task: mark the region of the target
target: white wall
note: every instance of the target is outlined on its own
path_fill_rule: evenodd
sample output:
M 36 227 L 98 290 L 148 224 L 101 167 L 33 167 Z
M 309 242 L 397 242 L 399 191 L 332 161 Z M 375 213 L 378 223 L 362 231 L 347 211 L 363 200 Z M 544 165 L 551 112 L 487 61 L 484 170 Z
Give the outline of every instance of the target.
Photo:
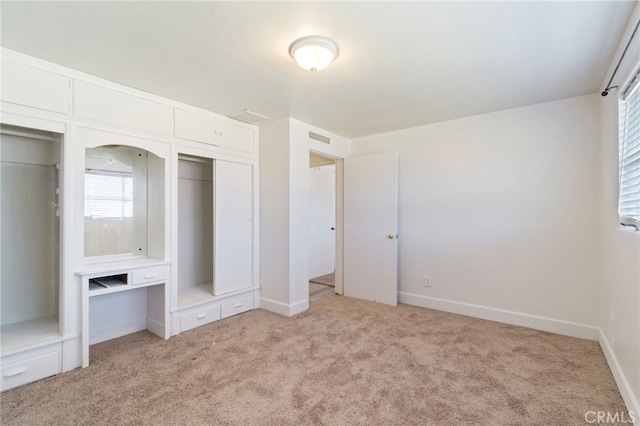
M 619 230 L 617 210 L 618 180 L 618 99 L 619 91 L 614 89 L 607 97 L 599 97 L 601 128 L 601 139 L 600 156 L 601 178 L 600 185 L 602 268 L 600 279 L 599 308 L 599 319 L 602 331 L 601 342 L 628 408 L 634 411 L 637 419 L 640 413 L 640 234 Z M 633 43 L 630 47 L 613 83 L 624 88 L 625 81 L 640 65 L 640 38 L 637 34 Z M 637 6 L 615 56 L 602 87 L 606 85 L 635 25 L 640 18 L 640 6 Z
M 335 157 L 342 158 L 348 155 L 350 141 L 337 135 L 327 132 L 291 118 L 261 125 L 260 134 L 260 185 L 261 253 L 260 257 L 261 273 L 261 307 L 285 315 L 293 315 L 308 309 L 308 194 L 309 150 Z M 314 141 L 308 138 L 309 131 L 321 134 L 331 139 L 330 145 Z
M 598 210 L 596 191 L 598 180 L 598 100 L 592 95 L 477 116 L 352 140 L 353 155 L 382 151 L 397 150 L 399 154 L 399 203 L 400 301 L 590 338 L 597 338 L 598 317 L 596 311 L 598 260 L 597 254 Z M 423 275 L 432 276 L 432 288 L 423 287 Z
M 289 306 L 289 192 L 289 120 L 285 119 L 261 127 L 260 139 L 260 260 L 261 306 L 267 309 L 275 310 L 270 304 Z

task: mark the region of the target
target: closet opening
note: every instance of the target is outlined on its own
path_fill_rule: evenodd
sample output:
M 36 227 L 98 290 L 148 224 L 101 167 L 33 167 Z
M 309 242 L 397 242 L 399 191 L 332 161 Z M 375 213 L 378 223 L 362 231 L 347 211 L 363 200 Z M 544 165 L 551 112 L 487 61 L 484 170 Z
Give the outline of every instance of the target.
M 181 154 L 178 157 L 178 296 L 178 307 L 187 306 L 213 298 L 214 292 L 214 159 Z
M 1 246 L 0 250 L 1 350 L 3 354 L 24 346 L 37 344 L 60 337 L 61 247 L 61 192 L 62 172 L 61 159 L 63 138 L 61 134 L 2 124 L 0 128 L 0 182 Z
M 309 156 L 309 198 L 308 203 L 309 243 L 309 258 L 308 262 L 309 268 L 309 301 L 310 305 L 314 304 L 335 296 L 336 248 L 336 160 L 316 153 L 311 152 Z

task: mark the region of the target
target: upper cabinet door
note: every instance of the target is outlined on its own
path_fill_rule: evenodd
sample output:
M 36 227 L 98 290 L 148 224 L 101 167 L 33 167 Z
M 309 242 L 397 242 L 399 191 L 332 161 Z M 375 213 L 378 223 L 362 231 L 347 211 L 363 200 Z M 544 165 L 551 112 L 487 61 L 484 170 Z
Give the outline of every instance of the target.
M 12 61 L 6 58 L 2 58 L 1 96 L 4 101 L 50 111 L 67 114 L 71 113 L 71 79 L 67 77 L 27 65 Z
M 253 209 L 252 196 L 252 166 L 247 164 L 216 160 L 214 176 L 214 282 L 215 296 L 251 287 L 252 283 L 252 228 L 252 213 Z
M 254 133 L 251 129 L 238 124 L 234 124 L 213 118 L 213 117 L 175 109 L 175 136 L 180 138 L 207 143 L 244 152 L 253 153 L 254 149 Z
M 164 134 L 169 135 L 173 134 L 173 107 L 114 90 L 76 80 L 74 84 L 74 112 L 76 116 L 103 122 Z

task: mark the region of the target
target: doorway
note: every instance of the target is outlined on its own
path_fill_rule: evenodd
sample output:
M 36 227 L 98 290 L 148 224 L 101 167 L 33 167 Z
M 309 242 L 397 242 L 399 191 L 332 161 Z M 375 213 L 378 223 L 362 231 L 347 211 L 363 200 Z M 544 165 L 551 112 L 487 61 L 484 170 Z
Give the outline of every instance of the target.
M 309 269 L 308 273 L 309 285 L 309 300 L 310 306 L 335 296 L 336 292 L 335 278 L 336 266 L 336 160 L 311 152 L 309 156 L 309 187 L 308 214 L 309 236 Z

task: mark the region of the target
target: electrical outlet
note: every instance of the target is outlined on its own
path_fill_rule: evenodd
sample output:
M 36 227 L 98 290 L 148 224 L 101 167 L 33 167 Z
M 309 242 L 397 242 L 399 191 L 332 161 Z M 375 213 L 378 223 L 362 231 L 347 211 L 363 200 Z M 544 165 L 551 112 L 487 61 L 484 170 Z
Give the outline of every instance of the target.
M 424 280 L 423 282 L 425 287 L 431 287 L 431 277 L 426 275 L 424 276 Z

